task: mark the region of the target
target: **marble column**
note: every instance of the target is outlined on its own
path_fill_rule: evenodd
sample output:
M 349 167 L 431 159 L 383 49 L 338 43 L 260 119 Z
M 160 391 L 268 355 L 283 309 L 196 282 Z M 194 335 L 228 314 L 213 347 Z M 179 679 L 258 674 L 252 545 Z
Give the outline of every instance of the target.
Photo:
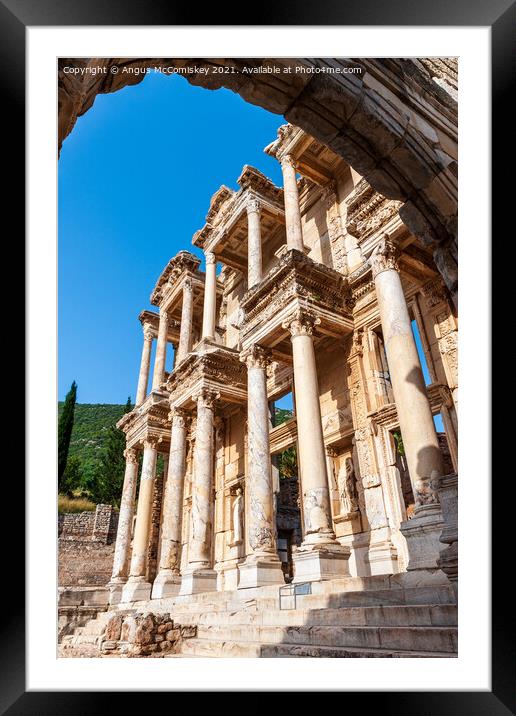
M 386 354 L 394 398 L 415 500 L 414 518 L 405 524 L 409 554 L 409 569 L 429 567 L 435 567 L 439 549 L 438 539 L 442 523 L 438 498 L 433 485 L 442 476 L 442 458 L 424 379 L 397 264 L 397 249 L 385 235 L 369 259 L 376 291 Z M 434 533 L 438 526 L 439 532 L 436 539 Z
M 178 364 L 187 356 L 191 349 L 193 310 L 193 285 L 191 279 L 187 278 L 183 283 L 182 296 L 182 309 L 181 318 L 180 335 L 175 364 Z
M 293 157 L 289 155 L 286 155 L 281 158 L 281 166 L 283 175 L 285 214 L 287 245 L 289 249 L 296 249 L 303 252 L 304 248 L 301 224 L 301 216 L 296 175 L 296 163 Z
M 197 409 L 197 418 L 195 432 L 194 467 L 188 553 L 188 565 L 183 574 L 180 594 L 212 591 L 216 589 L 216 573 L 212 568 L 212 505 L 214 494 L 214 470 L 213 447 L 214 405 L 219 395 L 212 391 L 203 388 L 196 397 Z
M 132 602 L 150 598 L 151 590 L 151 584 L 146 581 L 146 572 L 148 548 L 151 524 L 152 508 L 156 472 L 157 450 L 158 439 L 154 438 L 147 438 L 144 442 L 143 460 L 134 533 L 132 554 L 130 568 L 130 576 L 123 589 L 121 602 Z
M 143 328 L 143 334 L 144 338 L 137 391 L 135 405 L 137 407 L 143 403 L 147 395 L 147 391 L 150 368 L 152 344 L 153 340 L 153 331 L 150 325 L 146 324 Z
M 124 455 L 126 460 L 126 465 L 119 514 L 114 556 L 112 576 L 108 585 L 110 593 L 110 604 L 117 604 L 120 600 L 123 586 L 127 580 L 128 574 L 131 537 L 135 498 L 138 473 L 139 451 L 133 448 L 125 449 Z
M 205 254 L 206 268 L 204 294 L 203 317 L 202 338 L 214 340 L 215 336 L 216 316 L 216 255 L 210 251 Z
M 252 197 L 248 199 L 246 207 L 248 220 L 248 290 L 262 280 L 262 257 L 261 234 L 261 226 L 260 222 L 261 212 L 261 204 L 256 198 Z
M 187 413 L 181 409 L 173 408 L 170 450 L 164 496 L 159 571 L 153 585 L 152 598 L 159 598 L 176 595 L 179 591 L 181 582 L 180 573 L 182 520 L 183 508 L 183 497 L 186 463 Z
M 271 462 L 269 432 L 269 411 L 266 370 L 271 353 L 258 345 L 254 345 L 240 354 L 240 359 L 247 364 L 248 386 L 248 425 L 247 440 L 248 448 L 247 459 L 248 471 L 246 483 L 247 501 L 248 505 L 246 531 L 251 551 L 244 563 L 239 565 L 239 588 L 255 587 L 284 582 L 284 578 L 277 552 L 275 532 Z
M 157 342 L 153 378 L 152 389 L 159 391 L 164 380 L 165 374 L 168 328 L 168 314 L 166 310 L 160 309 L 160 316 Z
M 283 325 L 291 334 L 293 357 L 294 379 L 296 391 L 296 413 L 298 436 L 299 460 L 302 478 L 301 483 L 305 532 L 303 542 L 294 559 L 295 572 L 294 581 L 303 581 L 310 578 L 319 579 L 348 575 L 349 548 L 345 548 L 336 542 L 332 524 L 330 496 L 320 408 L 318 382 L 312 331 L 321 320 L 307 311 L 298 310 Z

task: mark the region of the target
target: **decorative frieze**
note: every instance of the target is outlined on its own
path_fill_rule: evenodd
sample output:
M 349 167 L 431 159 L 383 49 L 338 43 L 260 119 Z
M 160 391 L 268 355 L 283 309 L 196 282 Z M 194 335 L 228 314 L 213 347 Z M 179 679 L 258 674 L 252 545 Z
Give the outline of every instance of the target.
M 365 180 L 361 180 L 357 185 L 347 201 L 347 216 L 346 227 L 348 232 L 362 242 L 381 230 L 385 226 L 397 215 L 402 202 L 388 199 L 374 190 Z

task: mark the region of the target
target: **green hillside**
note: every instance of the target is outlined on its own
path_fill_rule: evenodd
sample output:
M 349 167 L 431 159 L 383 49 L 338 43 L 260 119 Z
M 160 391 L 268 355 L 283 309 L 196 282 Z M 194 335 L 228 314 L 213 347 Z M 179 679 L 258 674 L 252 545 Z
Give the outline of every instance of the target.
M 94 471 L 98 464 L 101 451 L 104 446 L 104 439 L 109 428 L 115 424 L 125 412 L 125 405 L 107 404 L 76 404 L 74 423 L 70 444 L 69 457 L 76 456 L 81 460 L 81 472 L 85 482 L 93 476 Z M 58 409 L 60 414 L 63 406 L 63 402 L 59 402 Z

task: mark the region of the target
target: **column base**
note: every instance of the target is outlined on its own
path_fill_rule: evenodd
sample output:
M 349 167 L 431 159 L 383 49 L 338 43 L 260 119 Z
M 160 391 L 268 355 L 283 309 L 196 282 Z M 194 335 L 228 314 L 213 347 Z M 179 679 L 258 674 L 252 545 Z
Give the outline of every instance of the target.
M 351 552 L 349 547 L 337 543 L 323 545 L 311 548 L 309 546 L 300 548 L 293 554 L 294 572 L 293 584 L 308 581 L 318 581 L 349 576 L 349 560 Z
M 238 565 L 239 578 L 238 581 L 238 589 L 254 588 L 264 586 L 276 584 L 285 584 L 284 574 L 282 569 L 280 560 L 268 557 L 260 558 L 251 558 Z
M 439 505 L 426 505 L 418 508 L 413 518 L 400 524 L 400 530 L 406 540 L 407 545 L 408 559 L 407 571 L 438 568 L 437 562 L 442 545 L 440 538 L 443 528 L 443 519 Z
M 123 581 L 114 580 L 110 581 L 107 585 L 109 592 L 109 604 L 114 605 L 118 604 L 123 600 L 121 599 L 122 595 L 123 589 L 126 583 L 125 580 Z
M 123 587 L 120 601 L 123 603 L 129 603 L 139 601 L 145 601 L 150 599 L 152 587 L 150 583 L 145 581 L 143 577 L 130 577 L 129 579 Z
M 188 595 L 205 592 L 217 591 L 217 574 L 214 570 L 208 569 L 199 569 L 182 575 L 179 595 Z
M 152 586 L 151 599 L 157 599 L 174 596 L 178 595 L 181 587 L 181 576 L 170 571 L 163 571 L 158 574 Z

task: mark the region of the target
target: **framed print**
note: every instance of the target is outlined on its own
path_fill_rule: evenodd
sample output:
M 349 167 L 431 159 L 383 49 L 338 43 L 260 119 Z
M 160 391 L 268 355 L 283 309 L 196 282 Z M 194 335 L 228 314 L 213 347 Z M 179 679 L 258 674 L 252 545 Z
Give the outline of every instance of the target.
M 345 691 L 380 699 L 394 710 L 446 710 L 504 714 L 515 707 L 502 596 L 491 590 L 490 347 L 490 92 L 499 106 L 509 87 L 512 6 L 388 7 L 349 6 L 300 9 L 293 18 L 280 7 L 252 27 L 223 22 L 191 26 L 189 13 L 129 3 L 119 15 L 111 5 L 2 3 L 10 168 L 21 167 L 20 147 L 27 146 L 27 374 L 26 605 L 15 599 L 4 636 L 3 713 L 42 713 L 93 707 L 94 691 Z M 10 575 L 21 574 L 21 545 L 16 541 Z M 22 181 L 6 187 L 20 202 Z

